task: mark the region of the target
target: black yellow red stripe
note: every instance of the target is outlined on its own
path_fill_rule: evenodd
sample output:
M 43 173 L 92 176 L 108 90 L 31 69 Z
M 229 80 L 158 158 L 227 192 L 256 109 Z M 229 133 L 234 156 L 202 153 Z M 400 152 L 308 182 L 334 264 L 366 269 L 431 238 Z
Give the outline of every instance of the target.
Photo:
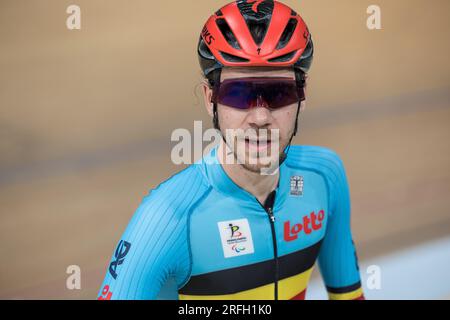
M 330 300 L 359 300 L 364 299 L 364 298 L 362 289 L 360 281 L 356 283 L 345 287 L 340 287 L 336 288 L 330 287 L 327 286 L 328 295 Z
M 290 299 L 291 300 L 305 300 L 306 293 L 306 289 L 304 290 L 295 296 Z
M 250 299 L 274 299 L 274 285 L 275 267 L 274 260 L 268 260 L 259 263 L 193 276 L 184 287 L 179 290 L 179 298 L 182 299 Z M 279 270 L 278 292 L 279 298 L 283 300 L 292 298 L 298 295 L 305 289 L 311 273 L 319 251 L 321 242 L 318 242 L 312 246 L 299 251 L 282 256 L 278 258 Z
M 179 294 L 179 299 L 182 300 L 272 300 L 274 297 L 274 283 L 270 283 L 270 284 L 255 288 L 231 294 L 219 295 L 189 295 Z M 279 289 L 278 298 L 281 300 L 303 300 L 305 297 L 306 288 L 312 272 L 313 268 L 310 269 L 302 273 L 283 279 L 278 282 L 278 291 Z

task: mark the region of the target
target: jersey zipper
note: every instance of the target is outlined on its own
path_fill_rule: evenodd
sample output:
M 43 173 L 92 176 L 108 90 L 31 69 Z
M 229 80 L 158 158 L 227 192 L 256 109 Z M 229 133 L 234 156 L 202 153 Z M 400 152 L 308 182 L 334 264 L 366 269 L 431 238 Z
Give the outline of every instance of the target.
M 275 293 L 274 291 L 275 299 L 273 300 L 278 300 L 278 283 L 279 273 L 278 254 L 277 245 L 275 227 L 275 217 L 273 213 L 273 208 L 268 208 L 267 212 L 269 216 L 271 225 L 274 252 L 275 270 Z
M 278 285 L 279 273 L 278 252 L 275 227 L 275 217 L 273 213 L 273 210 L 274 202 L 271 207 L 265 208 L 265 206 L 260 203 L 258 199 L 256 199 L 257 201 L 268 215 L 270 221 L 272 237 L 274 252 L 275 273 L 274 286 L 275 284 L 274 293 L 274 300 L 278 300 Z

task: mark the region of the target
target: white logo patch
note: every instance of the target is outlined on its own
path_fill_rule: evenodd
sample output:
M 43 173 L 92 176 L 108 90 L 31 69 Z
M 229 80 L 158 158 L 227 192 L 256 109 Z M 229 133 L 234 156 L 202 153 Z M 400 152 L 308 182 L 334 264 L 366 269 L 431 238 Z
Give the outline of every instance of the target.
M 303 176 L 291 176 L 290 181 L 290 195 L 295 196 L 303 196 L 303 191 L 304 181 Z
M 218 226 L 222 243 L 225 258 L 240 256 L 254 253 L 254 249 L 250 227 L 247 218 L 238 220 L 218 222 Z

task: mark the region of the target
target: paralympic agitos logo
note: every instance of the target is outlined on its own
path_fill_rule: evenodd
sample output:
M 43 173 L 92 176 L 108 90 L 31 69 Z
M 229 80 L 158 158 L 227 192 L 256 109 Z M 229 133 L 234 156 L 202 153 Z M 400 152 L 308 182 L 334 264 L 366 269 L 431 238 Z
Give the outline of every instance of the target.
M 303 217 L 303 221 L 292 226 L 290 221 L 286 221 L 284 224 L 284 240 L 288 242 L 293 241 L 297 239 L 300 232 L 303 231 L 307 235 L 311 234 L 314 231 L 316 231 L 322 228 L 322 222 L 325 218 L 325 214 L 324 210 L 320 210 L 317 216 L 313 210 L 308 217 L 307 215 Z

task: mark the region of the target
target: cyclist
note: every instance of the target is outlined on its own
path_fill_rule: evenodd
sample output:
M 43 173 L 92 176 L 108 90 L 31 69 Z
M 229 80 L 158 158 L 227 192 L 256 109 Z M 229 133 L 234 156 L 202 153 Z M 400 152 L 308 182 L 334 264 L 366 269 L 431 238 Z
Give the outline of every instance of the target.
M 290 146 L 298 130 L 298 117 L 305 107 L 306 76 L 313 59 L 313 44 L 311 34 L 301 17 L 293 9 L 275 0 L 258 1 L 238 0 L 223 7 L 210 17 L 202 31 L 198 46 L 200 65 L 206 79 L 203 86 L 206 106 L 215 127 L 223 136 L 218 146 L 200 160 L 159 185 L 146 196 L 132 218 L 115 251 L 99 294 L 99 299 L 161 299 L 161 289 L 179 299 L 303 299 L 312 270 L 317 261 L 331 299 L 363 299 L 356 254 L 350 227 L 350 195 L 344 166 L 338 155 L 327 148 L 312 146 Z M 237 129 L 245 134 L 227 135 L 225 131 Z M 224 161 L 230 154 L 235 162 Z M 270 174 L 262 174 L 264 169 L 269 169 Z

